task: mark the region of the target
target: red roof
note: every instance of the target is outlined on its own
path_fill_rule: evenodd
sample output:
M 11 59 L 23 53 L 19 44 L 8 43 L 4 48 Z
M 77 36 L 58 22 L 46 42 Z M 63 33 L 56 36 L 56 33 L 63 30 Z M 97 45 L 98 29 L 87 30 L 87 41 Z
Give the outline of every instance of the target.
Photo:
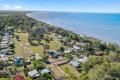
M 19 75 L 18 74 L 15 78 L 15 80 L 25 80 L 25 78 L 23 76 Z
M 98 51 L 97 50 L 96 55 L 101 56 L 105 53 L 102 51 Z

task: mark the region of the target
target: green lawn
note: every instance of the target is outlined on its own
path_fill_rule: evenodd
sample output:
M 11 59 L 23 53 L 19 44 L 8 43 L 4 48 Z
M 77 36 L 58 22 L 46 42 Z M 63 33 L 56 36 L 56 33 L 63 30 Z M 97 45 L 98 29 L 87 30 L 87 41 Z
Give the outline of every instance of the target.
M 15 43 L 15 50 L 14 48 L 16 55 L 21 55 L 22 52 L 23 54 L 23 52 L 21 48 L 19 43 L 15 40 L 14 39 Z
M 37 54 L 43 55 L 43 52 L 44 50 L 42 46 L 29 46 L 28 48 L 34 52 L 35 53 L 39 53 Z

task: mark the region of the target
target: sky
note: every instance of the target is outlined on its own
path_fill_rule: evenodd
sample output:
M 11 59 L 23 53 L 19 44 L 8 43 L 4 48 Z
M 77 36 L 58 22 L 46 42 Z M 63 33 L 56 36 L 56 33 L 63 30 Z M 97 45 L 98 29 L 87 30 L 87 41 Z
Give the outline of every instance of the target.
M 0 0 L 0 10 L 23 10 L 38 11 L 58 11 L 73 12 L 105 12 L 120 13 L 120 0 Z

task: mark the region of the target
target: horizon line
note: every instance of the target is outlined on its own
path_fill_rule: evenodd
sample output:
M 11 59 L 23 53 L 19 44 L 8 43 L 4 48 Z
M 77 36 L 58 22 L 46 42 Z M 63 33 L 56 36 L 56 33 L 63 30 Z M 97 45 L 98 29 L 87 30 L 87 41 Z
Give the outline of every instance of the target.
M 37 10 L 0 10 L 1 11 L 11 11 L 24 12 L 24 11 L 27 12 L 64 12 L 68 13 L 66 12 L 75 13 L 113 13 L 120 14 L 120 12 L 98 12 L 88 11 L 90 12 L 86 11 L 87 12 L 83 11 L 51 11 L 53 10 L 49 11 Z

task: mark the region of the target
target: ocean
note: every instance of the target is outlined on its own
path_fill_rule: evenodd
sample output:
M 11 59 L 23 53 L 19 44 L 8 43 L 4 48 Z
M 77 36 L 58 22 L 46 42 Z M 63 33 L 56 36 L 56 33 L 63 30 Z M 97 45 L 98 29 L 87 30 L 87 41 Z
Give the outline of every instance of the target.
M 43 11 L 39 12 L 35 12 L 26 14 L 28 15 L 28 16 L 38 20 L 41 21 L 45 22 L 49 24 L 57 26 L 63 28 L 67 30 L 71 30 L 76 33 L 78 34 L 85 35 L 90 37 L 94 37 L 101 40 L 108 42 L 115 43 L 119 45 L 120 45 L 120 14 L 118 13 L 89 13 L 79 12 L 81 13 L 77 12 L 76 13 L 74 12 L 46 12 L 48 11 L 42 12 Z

